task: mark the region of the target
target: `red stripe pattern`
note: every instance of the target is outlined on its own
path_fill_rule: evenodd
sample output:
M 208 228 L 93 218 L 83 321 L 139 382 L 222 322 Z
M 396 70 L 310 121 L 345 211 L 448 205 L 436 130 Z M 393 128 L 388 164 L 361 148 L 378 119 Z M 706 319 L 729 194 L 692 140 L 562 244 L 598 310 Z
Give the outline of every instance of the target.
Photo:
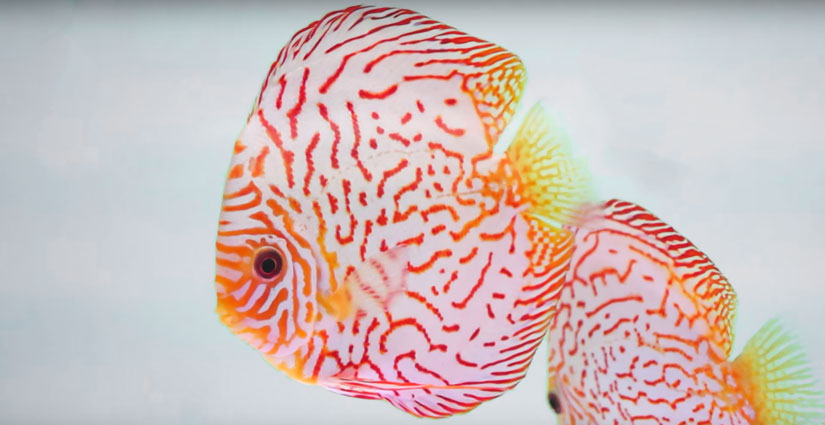
M 492 154 L 492 147 L 511 118 L 526 78 L 520 59 L 502 48 L 409 10 L 358 6 L 332 12 L 297 33 L 280 52 L 264 82 L 255 107 L 236 146 L 226 185 L 218 235 L 216 290 L 221 320 L 280 370 L 297 380 L 318 384 L 350 396 L 383 399 L 417 416 L 441 417 L 468 410 L 514 386 L 522 378 L 549 321 L 572 248 L 572 234 L 551 228 L 521 213 L 527 208 L 507 158 Z M 284 272 L 272 279 L 261 279 L 254 270 L 256 251 L 273 246 L 284 256 Z

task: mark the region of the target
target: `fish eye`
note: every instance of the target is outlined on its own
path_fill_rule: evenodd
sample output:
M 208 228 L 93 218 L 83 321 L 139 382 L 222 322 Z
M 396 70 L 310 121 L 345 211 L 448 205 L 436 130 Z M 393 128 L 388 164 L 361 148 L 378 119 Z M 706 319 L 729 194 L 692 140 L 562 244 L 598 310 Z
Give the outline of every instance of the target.
M 556 414 L 561 414 L 562 412 L 561 404 L 559 399 L 556 393 L 552 391 L 548 393 L 548 402 L 550 406 Z
M 283 256 L 277 248 L 271 247 L 259 249 L 255 257 L 254 268 L 255 274 L 262 279 L 271 279 L 280 275 L 283 269 Z

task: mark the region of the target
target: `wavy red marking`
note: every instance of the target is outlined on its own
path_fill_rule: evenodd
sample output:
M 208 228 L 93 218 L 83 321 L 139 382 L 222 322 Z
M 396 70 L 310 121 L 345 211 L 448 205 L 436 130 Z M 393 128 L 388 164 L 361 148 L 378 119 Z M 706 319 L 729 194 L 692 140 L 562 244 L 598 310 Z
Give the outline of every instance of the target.
M 603 331 L 603 335 L 608 335 L 613 332 L 623 323 L 627 323 L 631 322 L 631 318 L 621 318 L 615 322 L 611 327 L 606 329 Z
M 399 328 L 405 326 L 411 326 L 415 328 L 423 335 L 429 346 L 429 351 L 439 351 L 446 352 L 447 348 L 445 344 L 434 344 L 425 328 L 414 318 L 406 318 L 390 323 L 390 328 L 384 332 L 382 334 L 379 340 L 379 349 L 382 354 L 387 354 L 386 341 L 390 333 L 397 330 Z
M 369 7 L 369 9 L 361 13 L 361 16 L 347 29 L 350 30 L 354 29 L 357 25 L 361 24 L 364 20 L 372 15 L 390 10 L 392 9 L 388 7 Z M 368 6 L 354 6 L 350 8 L 356 8 L 361 9 L 368 8 Z M 375 20 L 377 18 L 373 17 L 369 19 Z
M 337 213 L 338 207 L 338 203 L 337 199 L 331 192 L 327 192 L 328 201 L 330 206 L 331 212 L 333 214 Z
M 446 282 L 442 289 L 445 295 L 446 294 L 448 293 L 452 283 L 458 278 L 458 272 L 454 270 L 451 275 L 450 279 Z
M 391 133 L 388 135 L 390 139 L 397 141 L 401 143 L 406 147 L 409 147 L 410 143 L 410 140 L 405 138 L 398 133 L 393 132 L 395 133 Z
M 309 73 L 309 68 L 305 67 L 299 92 L 298 99 L 295 104 L 287 113 L 290 124 L 290 135 L 293 140 L 297 138 L 297 116 L 299 115 L 306 100 L 306 83 Z
M 398 243 L 399 246 L 412 245 L 420 245 L 423 241 L 424 237 L 424 233 L 421 233 L 413 237 L 409 238 L 403 240 Z
M 358 150 L 361 138 L 360 128 L 358 124 L 357 114 L 355 113 L 353 105 L 351 102 L 347 102 L 347 108 L 351 116 L 354 138 L 354 143 L 351 151 L 351 155 L 355 160 L 358 167 L 367 182 L 371 181 L 372 177 L 371 173 L 366 169 L 360 158 Z
M 388 219 L 386 215 L 386 210 L 382 208 L 380 211 L 379 215 L 376 219 L 376 221 L 379 225 L 384 226 L 388 223 Z
M 393 215 L 392 223 L 397 223 L 402 222 L 407 220 L 411 214 L 415 213 L 418 209 L 417 205 L 412 205 L 403 211 L 396 210 Z
M 282 74 L 278 81 L 279 85 L 279 91 L 278 95 L 276 99 L 276 109 L 280 110 L 282 105 L 282 96 L 283 96 L 286 84 L 285 74 Z
M 454 151 L 447 150 L 441 143 L 433 142 L 428 142 L 428 148 L 432 150 L 438 150 L 442 152 L 445 156 L 457 159 L 459 164 L 460 169 L 460 173 L 458 177 L 454 180 L 452 186 L 452 190 L 454 193 L 458 192 L 458 184 L 463 178 L 465 174 L 463 163 L 464 156 L 459 153 Z M 456 199 L 460 202 L 460 199 Z
M 280 190 L 277 186 L 270 184 L 269 187 L 272 192 L 272 193 L 281 198 L 285 198 L 285 196 Z
M 477 368 L 479 364 L 471 362 L 462 359 L 460 353 L 456 353 L 455 357 L 457 362 L 462 365 L 468 367 Z
M 467 236 L 472 229 L 477 228 L 482 221 L 486 218 L 499 212 L 500 204 L 495 204 L 491 210 L 483 210 L 479 211 L 479 215 L 474 218 L 470 220 L 465 222 L 461 229 L 458 232 L 454 231 L 450 231 L 450 234 L 453 240 L 457 242 Z
M 420 303 L 425 306 L 427 310 L 428 310 L 439 319 L 439 321 L 443 322 L 444 318 L 436 307 L 431 304 L 424 296 L 417 292 L 411 291 L 406 291 L 406 295 L 412 299 Z
M 319 102 L 318 104 L 319 112 L 321 116 L 328 124 L 334 136 L 333 144 L 332 144 L 330 160 L 331 160 L 331 165 L 333 169 L 339 169 L 338 152 L 338 146 L 340 142 L 340 131 L 338 125 L 333 121 L 329 119 L 328 114 L 327 108 L 324 104 Z
M 360 257 L 362 261 L 365 261 L 366 246 L 368 239 L 369 235 L 371 234 L 373 222 L 369 219 L 365 221 L 364 235 L 361 242 L 360 249 Z
M 264 170 L 264 163 L 265 159 L 269 152 L 269 147 L 265 145 L 258 155 L 251 161 L 249 165 L 252 178 L 253 177 L 259 177 L 263 174 Z
M 233 147 L 233 154 L 237 154 L 243 152 L 246 148 L 246 147 L 242 142 L 240 139 L 237 139 Z
M 411 26 L 414 21 L 423 19 L 423 16 L 413 16 L 402 21 L 394 22 L 381 26 L 376 26 L 365 32 L 340 42 L 332 46 L 325 51 L 325 54 L 328 54 L 351 42 L 370 37 L 373 34 L 395 26 L 405 27 L 406 26 Z M 351 29 L 360 24 L 367 15 L 372 14 L 380 13 L 384 11 L 391 10 L 390 8 L 378 8 L 363 12 L 361 18 L 352 25 L 350 29 Z M 388 17 L 376 17 L 371 19 L 378 21 L 378 20 L 385 19 Z M 397 11 L 411 13 L 411 11 L 397 10 L 390 13 L 393 14 Z M 394 41 L 401 37 L 401 36 L 393 40 Z M 387 41 L 386 39 L 381 41 Z
M 360 98 L 369 100 L 378 99 L 384 99 L 396 92 L 398 88 L 398 84 L 393 84 L 393 85 L 381 91 L 377 92 L 372 92 L 361 89 L 358 93 Z
M 388 58 L 398 55 L 412 55 L 413 57 L 419 54 L 424 54 L 426 55 L 438 53 L 464 52 L 464 49 L 436 49 L 428 48 L 426 49 L 419 49 L 415 50 L 411 49 L 403 50 L 395 50 L 379 55 L 365 65 L 364 70 L 365 73 L 369 73 L 376 65 Z
M 408 270 L 415 273 L 421 273 L 431 268 L 434 263 L 440 258 L 452 256 L 452 249 L 443 249 L 441 250 L 435 251 L 427 261 L 419 265 L 415 266 L 408 262 Z
M 507 235 L 511 235 L 510 253 L 514 252 L 515 248 L 515 221 L 517 216 L 514 215 L 505 229 L 498 233 L 480 233 L 479 235 L 480 239 L 485 241 L 489 240 L 493 241 L 502 239 Z
M 351 182 L 346 179 L 342 179 L 342 185 L 345 208 L 349 217 L 349 235 L 343 238 L 340 233 L 341 229 L 340 225 L 336 225 L 336 238 L 341 245 L 347 244 L 353 241 L 354 234 L 357 224 L 357 220 L 352 213 L 350 203 Z
M 303 192 L 305 196 L 310 196 L 309 185 L 312 175 L 314 171 L 314 162 L 312 157 L 312 153 L 315 148 L 320 140 L 320 136 L 318 132 L 316 132 L 310 142 L 305 153 L 305 157 L 307 165 L 307 171 L 304 178 L 304 183 Z
M 258 112 L 259 120 L 264 127 L 269 137 L 277 147 L 281 155 L 284 165 L 284 169 L 287 179 L 288 187 L 291 188 L 294 186 L 294 179 L 292 169 L 292 165 L 294 158 L 294 153 L 285 149 L 282 142 L 280 135 L 277 130 L 266 120 L 263 114 L 263 110 L 259 108 Z
M 353 57 L 358 54 L 364 53 L 371 50 L 380 44 L 395 41 L 403 37 L 429 31 L 433 28 L 428 27 L 424 27 L 414 31 L 408 32 L 395 37 L 382 39 L 363 49 L 349 53 L 343 57 L 338 67 L 319 89 L 320 94 L 326 93 L 331 86 L 338 78 L 341 74 L 346 66 L 347 62 Z M 407 20 L 394 23 L 387 25 L 374 28 L 367 33 L 356 36 L 341 42 L 327 49 L 326 53 L 329 53 L 350 42 L 368 36 L 376 31 L 380 31 L 387 27 L 396 26 L 418 18 L 414 17 Z
M 452 136 L 457 137 L 463 136 L 465 134 L 465 130 L 460 128 L 450 128 L 443 122 L 442 117 L 438 115 L 435 121 L 436 125 L 446 133 Z
M 419 185 L 422 180 L 422 172 L 420 168 L 416 168 L 416 177 L 414 181 L 402 187 L 397 193 L 393 195 L 393 199 L 397 209 L 400 199 L 405 193 L 413 191 L 417 189 Z M 417 211 L 417 206 L 412 204 L 411 210 L 413 206 Z M 409 213 L 405 214 L 409 216 Z
M 419 75 L 405 75 L 402 79 L 406 82 L 410 81 L 414 81 L 426 79 L 443 80 L 448 80 L 452 79 L 455 75 L 459 75 L 459 72 L 456 70 L 451 70 L 448 74 L 444 75 L 427 74 Z
M 478 251 L 478 247 L 477 246 L 473 246 L 472 250 L 465 256 L 460 258 L 459 261 L 460 264 L 465 264 L 472 260 L 474 258 Z
M 467 295 L 460 303 L 452 302 L 452 306 L 459 309 L 464 309 L 469 301 L 474 295 L 476 291 L 480 288 L 484 281 L 485 276 L 491 264 L 492 258 L 492 252 L 488 254 L 488 258 L 487 262 L 483 268 L 479 277 L 475 285 L 471 289 Z
M 377 189 L 377 195 L 379 198 L 383 196 L 384 192 L 384 186 L 388 178 L 389 178 L 396 174 L 406 167 L 409 163 L 406 158 L 402 158 L 396 166 L 388 170 L 383 172 L 383 176 L 379 182 Z
M 429 216 L 436 213 L 445 211 L 449 213 L 453 221 L 455 222 L 459 220 L 459 216 L 455 209 L 452 206 L 444 204 L 436 204 L 426 209 L 421 211 L 422 218 L 425 222 L 429 221 Z
M 293 197 L 289 197 L 288 200 L 291 209 L 297 213 L 300 214 L 302 210 L 301 205 L 299 201 Z

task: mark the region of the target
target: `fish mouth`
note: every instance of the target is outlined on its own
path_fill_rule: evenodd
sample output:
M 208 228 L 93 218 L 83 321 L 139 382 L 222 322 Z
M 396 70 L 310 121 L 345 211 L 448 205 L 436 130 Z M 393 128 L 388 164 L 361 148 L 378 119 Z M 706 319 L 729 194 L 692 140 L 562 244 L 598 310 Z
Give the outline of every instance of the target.
M 231 329 L 233 329 L 240 323 L 241 319 L 238 315 L 232 312 L 220 303 L 219 302 L 216 308 L 215 307 L 215 312 L 218 316 L 220 321 L 226 326 Z

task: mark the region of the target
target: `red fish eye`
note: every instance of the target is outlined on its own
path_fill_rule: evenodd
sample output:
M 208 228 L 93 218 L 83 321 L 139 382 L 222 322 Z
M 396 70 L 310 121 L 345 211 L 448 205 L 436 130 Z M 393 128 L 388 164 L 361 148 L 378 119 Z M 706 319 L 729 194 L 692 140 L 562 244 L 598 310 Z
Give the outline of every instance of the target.
M 272 247 L 268 247 L 259 250 L 256 254 L 254 266 L 254 270 L 257 276 L 263 279 L 271 279 L 281 274 L 283 267 L 283 256 L 278 249 Z

